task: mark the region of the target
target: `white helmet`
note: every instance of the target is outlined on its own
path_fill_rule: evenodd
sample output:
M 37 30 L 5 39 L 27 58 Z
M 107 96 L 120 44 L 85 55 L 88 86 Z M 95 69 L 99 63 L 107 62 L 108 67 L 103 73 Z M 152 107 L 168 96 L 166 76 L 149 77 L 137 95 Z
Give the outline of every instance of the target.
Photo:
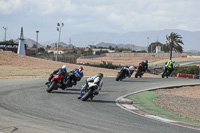
M 67 71 L 67 65 L 63 65 L 62 68 L 62 69 L 66 69 Z
M 132 64 L 129 68 L 129 70 L 134 70 L 134 66 Z

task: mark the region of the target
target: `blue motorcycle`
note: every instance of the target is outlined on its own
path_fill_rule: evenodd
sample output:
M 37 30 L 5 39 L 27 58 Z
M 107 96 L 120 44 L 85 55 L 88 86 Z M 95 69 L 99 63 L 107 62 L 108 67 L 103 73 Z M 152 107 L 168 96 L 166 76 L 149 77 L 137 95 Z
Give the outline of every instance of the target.
M 119 71 L 121 72 L 118 72 L 118 74 L 116 78 L 116 81 L 121 81 L 127 77 L 128 75 L 127 76 L 128 71 L 127 73 L 128 70 L 124 67 L 121 67 L 123 68 Z

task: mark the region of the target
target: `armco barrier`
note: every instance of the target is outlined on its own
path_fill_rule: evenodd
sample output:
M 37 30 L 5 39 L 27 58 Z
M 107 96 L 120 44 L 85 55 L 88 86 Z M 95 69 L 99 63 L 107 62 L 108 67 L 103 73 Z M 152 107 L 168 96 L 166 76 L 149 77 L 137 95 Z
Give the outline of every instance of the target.
M 177 78 L 187 78 L 194 79 L 198 79 L 200 77 L 198 75 L 188 74 L 184 74 L 178 73 L 177 76 Z

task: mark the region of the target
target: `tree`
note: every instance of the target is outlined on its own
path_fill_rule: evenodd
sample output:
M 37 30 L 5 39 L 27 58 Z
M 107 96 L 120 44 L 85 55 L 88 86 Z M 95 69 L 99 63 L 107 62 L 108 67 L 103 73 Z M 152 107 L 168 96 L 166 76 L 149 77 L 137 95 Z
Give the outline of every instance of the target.
M 157 41 L 158 42 L 151 43 L 148 48 L 148 52 L 153 52 L 151 53 L 156 52 L 156 46 L 160 46 L 163 47 L 163 44 Z
M 176 33 L 172 32 L 169 36 L 166 36 L 167 42 L 165 48 L 170 51 L 170 61 L 172 57 L 172 53 L 173 49 L 174 51 L 182 53 L 183 51 L 183 49 L 181 45 L 179 44 L 183 44 L 184 46 L 184 44 L 181 39 L 182 39 L 182 37 Z
M 0 42 L 0 44 L 15 44 L 13 40 L 8 40 L 10 41 L 4 41 Z
M 37 48 L 37 44 L 33 44 L 32 48 Z
M 93 55 L 93 51 L 90 47 L 87 51 L 87 55 Z
M 44 53 L 45 51 L 45 49 L 41 47 L 39 48 L 38 49 L 39 54 L 40 53 Z

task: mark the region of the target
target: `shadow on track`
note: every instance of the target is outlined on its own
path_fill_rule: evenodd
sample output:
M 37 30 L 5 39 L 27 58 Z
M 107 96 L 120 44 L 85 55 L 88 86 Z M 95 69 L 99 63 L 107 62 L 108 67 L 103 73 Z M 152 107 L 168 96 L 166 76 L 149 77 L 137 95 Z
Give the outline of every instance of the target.
M 152 81 L 141 80 L 143 81 L 135 80 L 123 80 L 119 82 L 150 82 Z
M 115 103 L 115 101 L 111 101 L 103 100 L 88 100 L 85 102 L 89 102 L 102 103 Z
M 77 92 L 73 92 L 61 91 L 54 91 L 50 93 L 61 94 L 69 94 L 77 95 L 81 94 Z
M 66 89 L 67 92 L 68 90 L 71 91 L 80 91 L 82 89 L 76 89 L 70 88 L 72 89 Z

